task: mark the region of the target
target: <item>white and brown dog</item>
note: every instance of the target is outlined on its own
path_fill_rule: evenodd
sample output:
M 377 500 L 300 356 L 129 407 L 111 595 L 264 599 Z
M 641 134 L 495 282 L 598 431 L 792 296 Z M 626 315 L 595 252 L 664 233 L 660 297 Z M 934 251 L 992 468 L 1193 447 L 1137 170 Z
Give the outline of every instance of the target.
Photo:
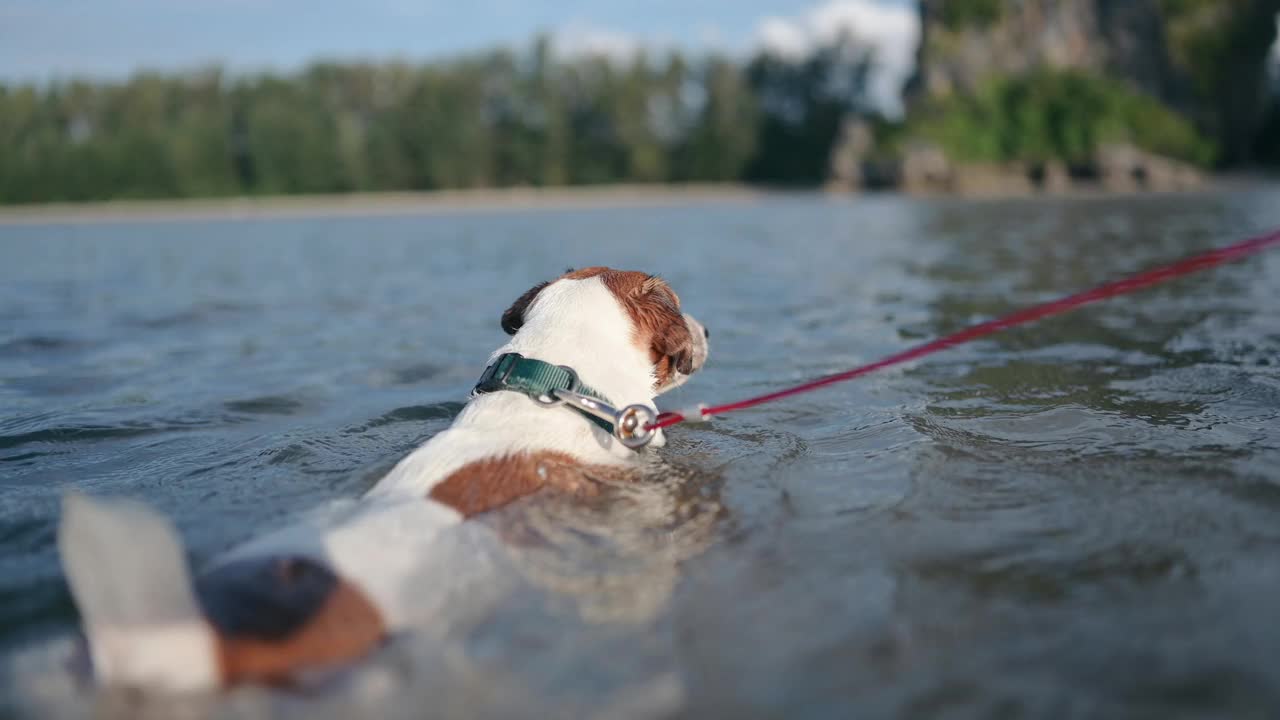
M 99 683 L 177 691 L 208 689 L 249 682 L 284 683 L 307 671 L 343 665 L 368 654 L 390 636 L 421 621 L 422 606 L 406 582 L 438 546 L 437 539 L 466 520 L 543 489 L 588 493 L 596 477 L 619 478 L 639 470 L 643 456 L 622 443 L 601 421 L 567 405 L 548 405 L 544 383 L 560 382 L 560 365 L 576 373 L 574 388 L 620 408 L 634 403 L 652 407 L 655 396 L 679 384 L 701 367 L 707 356 L 707 332 L 695 319 L 682 313 L 678 296 L 663 280 L 647 274 L 595 267 L 571 272 L 527 291 L 502 316 L 502 328 L 513 337 L 494 353 L 476 393 L 451 426 L 406 456 L 360 501 L 236 548 L 192 580 L 177 534 L 166 521 L 137 504 L 68 497 L 58 539 L 66 575 L 82 617 L 94 673 Z M 660 430 L 651 444 L 663 444 Z

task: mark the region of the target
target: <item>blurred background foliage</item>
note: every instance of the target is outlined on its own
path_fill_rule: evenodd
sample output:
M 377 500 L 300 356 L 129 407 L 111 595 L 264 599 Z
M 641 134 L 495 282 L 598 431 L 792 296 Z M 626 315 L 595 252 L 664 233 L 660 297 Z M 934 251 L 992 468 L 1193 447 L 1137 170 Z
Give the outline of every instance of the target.
M 941 22 L 947 27 L 953 30 L 958 30 L 967 27 L 986 27 L 996 22 L 1001 18 L 1003 11 L 1003 0 L 966 0 L 961 2 L 945 2 L 940 7 Z
M 988 163 L 1060 161 L 1072 166 L 1089 161 L 1099 146 L 1108 143 L 1127 143 L 1152 152 L 1202 166 L 1213 164 L 1216 146 L 1197 131 L 1193 124 L 1155 99 L 1132 90 L 1122 82 L 1076 70 L 1039 69 L 1021 77 L 1002 77 L 987 81 L 974 94 L 952 95 L 909 120 L 904 137 L 932 139 L 952 158 L 959 161 Z
M 491 52 L 433 64 L 317 64 L 297 75 L 234 77 L 216 69 L 180 75 L 141 74 L 123 83 L 66 82 L 43 87 L 0 87 L 0 199 L 11 202 L 408 190 L 634 182 L 738 181 L 814 183 L 822 181 L 840 118 L 866 108 L 868 54 L 843 41 L 797 61 L 761 55 L 744 64 L 713 56 L 690 59 L 678 53 L 618 63 L 599 56 L 557 60 L 544 39 L 524 53 Z
M 594 56 L 561 57 L 543 37 L 521 50 L 498 50 L 427 63 L 319 63 L 293 74 L 234 74 L 215 68 L 185 73 L 142 73 L 122 81 L 67 80 L 40 85 L 0 85 L 0 202 L 10 203 L 632 183 L 739 182 L 809 186 L 826 182 L 849 119 L 868 119 L 875 158 L 898 158 L 913 144 L 931 142 L 957 163 L 1085 163 L 1103 144 L 1119 142 L 1204 167 L 1231 168 L 1280 163 L 1280 73 L 1261 62 L 1275 41 L 1274 0 L 1150 0 L 1147 17 L 1158 17 L 1158 46 L 1168 48 L 1168 76 L 1180 82 L 1163 97 L 1101 65 L 1054 66 L 1034 59 L 1036 47 L 1000 51 L 1014 71 L 979 62 L 960 89 L 909 95 L 906 116 L 886 118 L 869 96 L 876 58 L 847 34 L 801 56 L 760 53 L 750 57 L 643 52 L 625 60 Z M 977 50 L 1017 41 L 1029 11 L 1016 0 L 929 0 L 921 5 L 926 23 L 936 22 L 921 50 L 921 67 L 945 71 Z M 1093 0 L 1099 8 L 1130 12 L 1138 6 Z M 1259 88 L 1269 81 L 1273 89 L 1259 111 Z M 1138 35 L 1107 41 L 1122 47 Z

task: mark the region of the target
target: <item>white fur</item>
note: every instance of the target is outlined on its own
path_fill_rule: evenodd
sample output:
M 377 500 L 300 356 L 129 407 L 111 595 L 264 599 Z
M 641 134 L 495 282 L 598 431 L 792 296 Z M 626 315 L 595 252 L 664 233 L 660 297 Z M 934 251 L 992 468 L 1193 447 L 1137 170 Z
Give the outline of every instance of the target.
M 144 626 L 90 626 L 87 631 L 91 638 L 90 651 L 94 670 L 100 682 L 153 688 L 176 693 L 201 691 L 216 687 L 220 682 L 214 634 L 209 625 L 200 619 L 176 624 L 155 624 Z
M 190 573 L 177 533 L 166 519 L 138 503 L 123 500 L 103 501 L 72 494 L 63 499 L 63 520 L 58 533 L 58 544 L 70 588 L 81 613 L 95 673 L 102 683 L 153 687 L 169 691 L 186 691 L 214 687 L 219 681 L 213 633 L 204 620 L 192 589 Z

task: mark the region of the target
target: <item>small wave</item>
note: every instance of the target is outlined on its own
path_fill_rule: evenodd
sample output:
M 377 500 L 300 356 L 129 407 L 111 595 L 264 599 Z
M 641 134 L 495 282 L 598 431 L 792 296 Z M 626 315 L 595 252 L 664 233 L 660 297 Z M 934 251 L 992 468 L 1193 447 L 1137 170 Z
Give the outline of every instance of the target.
M 448 401 L 426 405 L 407 406 L 394 409 L 364 424 L 352 427 L 347 430 L 345 434 L 359 434 L 379 427 L 402 422 L 420 422 L 430 420 L 451 420 L 460 413 L 465 404 L 457 401 Z
M 288 464 L 300 464 L 307 459 L 315 456 L 315 452 L 304 444 L 297 443 L 293 443 L 285 447 L 263 453 L 268 456 L 267 465 Z
M 0 462 L 13 463 L 21 463 L 32 464 L 28 462 L 47 455 L 49 453 L 38 452 L 27 452 L 9 456 L 0 457 Z
M 226 402 L 223 407 L 232 412 L 261 415 L 293 415 L 305 406 L 301 401 L 287 396 L 273 396 L 266 396 Z
M 130 324 L 146 329 L 159 330 L 196 325 L 219 316 L 246 312 L 252 309 L 251 306 L 228 302 L 210 302 L 197 305 L 184 310 L 151 317 L 133 319 Z
M 71 423 L 57 424 L 59 417 L 57 413 L 50 412 L 7 419 L 0 423 L 0 429 L 9 433 L 0 435 L 0 450 L 11 449 L 34 443 L 74 443 L 129 438 L 197 429 L 227 422 L 226 418 L 194 413 L 152 420 L 133 420 L 114 425 L 90 423 Z M 26 454 L 0 458 L 0 461 L 17 461 L 48 453 L 30 452 Z
M 83 442 L 109 439 L 134 437 L 163 432 L 177 428 L 149 426 L 127 426 L 81 425 L 51 427 L 24 433 L 8 435 L 0 435 L 0 449 L 8 449 L 39 442 L 54 443 Z
M 369 382 L 376 387 L 393 387 L 413 385 L 431 380 L 443 374 L 446 369 L 438 365 L 427 363 L 418 363 L 393 369 L 388 369 L 375 371 L 370 375 Z
M 0 354 L 21 354 L 57 351 L 74 349 L 80 347 L 84 342 L 68 338 L 40 335 L 14 338 L 0 344 Z

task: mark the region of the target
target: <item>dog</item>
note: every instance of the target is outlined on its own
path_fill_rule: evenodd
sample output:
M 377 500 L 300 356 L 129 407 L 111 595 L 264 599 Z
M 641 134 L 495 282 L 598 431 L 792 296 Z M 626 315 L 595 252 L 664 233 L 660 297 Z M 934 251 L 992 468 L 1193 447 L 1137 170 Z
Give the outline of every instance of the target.
M 627 481 L 642 469 L 647 454 L 623 442 L 608 418 L 563 401 L 563 396 L 587 397 L 615 408 L 634 405 L 652 408 L 656 396 L 683 383 L 707 361 L 709 332 L 681 308 L 680 298 L 663 279 L 641 272 L 589 267 L 534 286 L 518 298 L 501 316 L 501 327 L 511 338 L 493 353 L 470 400 L 451 425 L 406 456 L 359 501 L 236 547 L 193 578 L 172 525 L 139 504 L 68 496 L 57 540 L 65 573 L 81 617 L 95 680 L 100 684 L 186 693 L 245 684 L 286 684 L 305 673 L 343 667 L 371 653 L 392 636 L 422 621 L 423 605 L 406 587 L 451 528 L 534 493 L 549 491 L 588 495 L 601 479 Z M 661 430 L 655 430 L 648 445 L 665 444 Z

